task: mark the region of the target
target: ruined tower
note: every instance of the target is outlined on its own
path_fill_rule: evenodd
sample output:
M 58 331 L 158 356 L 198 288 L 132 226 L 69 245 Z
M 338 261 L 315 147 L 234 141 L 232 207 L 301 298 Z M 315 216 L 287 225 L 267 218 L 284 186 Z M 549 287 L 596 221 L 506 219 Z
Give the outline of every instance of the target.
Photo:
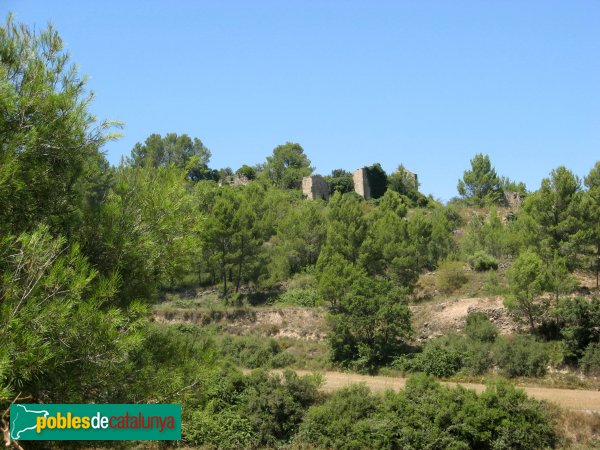
M 321 175 L 311 175 L 302 178 L 302 190 L 303 194 L 307 199 L 314 200 L 320 198 L 325 200 L 329 200 L 329 185 Z
M 367 174 L 367 169 L 364 167 L 358 169 L 354 172 L 353 177 L 354 189 L 357 194 L 366 199 L 371 199 L 371 192 Z

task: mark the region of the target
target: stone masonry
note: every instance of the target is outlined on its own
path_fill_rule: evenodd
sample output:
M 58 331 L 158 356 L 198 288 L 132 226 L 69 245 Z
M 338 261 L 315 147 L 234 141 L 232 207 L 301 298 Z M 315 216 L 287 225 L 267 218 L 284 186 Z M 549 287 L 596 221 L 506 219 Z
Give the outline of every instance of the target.
M 519 193 L 517 192 L 508 191 L 504 191 L 504 201 L 506 206 L 512 209 L 519 209 L 521 205 L 522 201 Z
M 302 191 L 304 196 L 308 199 L 313 200 L 321 198 L 321 199 L 328 200 L 329 198 L 329 188 L 328 184 L 325 180 L 321 175 L 311 175 L 302 178 Z
M 403 168 L 404 176 L 412 180 L 413 184 L 413 187 L 418 188 L 418 178 L 417 174 L 412 172 L 409 170 L 405 168 Z
M 371 199 L 371 193 L 367 175 L 367 169 L 363 167 L 358 169 L 354 172 L 353 177 L 354 189 L 357 194 L 366 199 Z

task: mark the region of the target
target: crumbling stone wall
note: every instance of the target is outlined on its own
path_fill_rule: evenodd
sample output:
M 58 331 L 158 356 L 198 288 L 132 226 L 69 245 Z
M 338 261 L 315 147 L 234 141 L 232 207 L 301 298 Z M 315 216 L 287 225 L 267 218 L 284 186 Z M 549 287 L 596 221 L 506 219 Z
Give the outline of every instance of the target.
M 367 169 L 363 167 L 356 170 L 353 175 L 354 189 L 357 194 L 366 199 L 371 199 L 371 192 L 368 179 Z
M 311 200 L 320 199 L 329 200 L 329 185 L 321 175 L 312 175 L 302 178 L 302 190 L 304 197 Z
M 222 186 L 225 184 L 232 186 L 244 186 L 250 183 L 249 179 L 243 175 L 237 174 L 229 176 L 228 176 L 223 179 L 219 180 L 218 184 L 220 185 L 218 186 Z
M 504 194 L 504 202 L 506 206 L 512 209 L 519 209 L 521 206 L 522 200 L 520 196 L 520 193 L 516 192 L 508 191 L 504 191 L 503 196 Z
M 403 171 L 405 179 L 407 179 L 411 180 L 413 188 L 418 189 L 418 178 L 417 174 L 403 167 Z

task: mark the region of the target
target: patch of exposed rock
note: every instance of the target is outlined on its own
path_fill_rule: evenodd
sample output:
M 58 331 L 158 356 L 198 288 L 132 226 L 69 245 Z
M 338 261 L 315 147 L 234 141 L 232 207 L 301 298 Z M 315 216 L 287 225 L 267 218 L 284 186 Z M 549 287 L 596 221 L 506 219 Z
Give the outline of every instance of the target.
M 327 328 L 325 322 L 323 310 L 314 308 L 287 307 L 283 308 L 234 308 L 222 310 L 182 309 L 171 309 L 166 311 L 155 312 L 154 319 L 159 322 L 172 324 L 177 323 L 191 323 L 199 325 L 217 324 L 226 332 L 237 335 L 257 334 L 262 336 L 277 337 L 285 337 L 315 341 L 321 341 L 326 338 Z
M 411 305 L 410 308 L 414 318 L 416 342 L 422 342 L 451 333 L 463 333 L 467 314 L 474 312 L 481 312 L 487 315 L 490 319 L 499 329 L 501 334 L 509 334 L 515 331 L 517 326 L 512 319 L 503 305 L 501 297 L 477 297 L 444 301 L 440 303 L 429 303 L 418 305 Z

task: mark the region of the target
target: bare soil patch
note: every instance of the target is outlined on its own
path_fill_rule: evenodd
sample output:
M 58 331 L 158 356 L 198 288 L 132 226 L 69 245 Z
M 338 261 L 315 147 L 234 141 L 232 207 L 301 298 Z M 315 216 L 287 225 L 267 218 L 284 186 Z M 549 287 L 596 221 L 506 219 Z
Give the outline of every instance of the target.
M 450 333 L 461 333 L 464 328 L 466 316 L 472 312 L 483 312 L 496 324 L 502 334 L 509 334 L 515 331 L 517 327 L 504 307 L 501 296 L 493 297 L 480 297 L 453 299 L 440 302 L 427 302 L 410 306 L 412 314 L 416 340 L 420 342 Z
M 225 332 L 237 335 L 256 334 L 262 336 L 285 338 L 292 338 L 313 341 L 323 341 L 327 333 L 327 327 L 324 318 L 325 314 L 324 310 L 317 308 L 285 307 L 261 307 L 257 308 L 199 309 L 183 309 L 171 308 L 165 311 L 155 311 L 154 318 L 157 322 L 170 324 L 181 323 L 191 323 L 200 325 L 213 324 L 219 325 Z

